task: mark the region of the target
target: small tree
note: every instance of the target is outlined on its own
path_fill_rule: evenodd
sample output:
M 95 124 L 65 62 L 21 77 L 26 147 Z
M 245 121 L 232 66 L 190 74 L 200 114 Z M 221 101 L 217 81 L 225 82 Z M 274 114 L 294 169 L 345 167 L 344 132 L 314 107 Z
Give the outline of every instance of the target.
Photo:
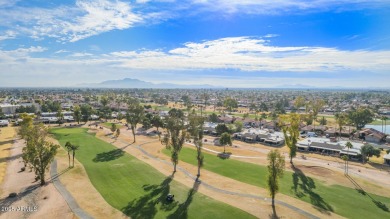
M 18 130 L 18 134 L 21 138 L 26 140 L 27 137 L 30 131 L 33 127 L 33 122 L 34 116 L 31 116 L 26 113 L 22 113 L 20 116 L 22 120 L 22 122 L 20 124 L 20 128 Z
M 220 123 L 222 124 L 218 124 L 215 129 L 218 135 L 221 135 L 226 132 L 229 132 L 229 128 L 225 125 L 227 124 Z
M 232 140 L 231 136 L 228 132 L 224 132 L 221 136 L 219 140 L 219 142 L 223 147 L 224 145 L 224 152 L 223 152 L 225 155 L 226 151 L 225 149 L 226 145 L 232 146 Z
M 81 110 L 79 106 L 75 106 L 73 110 L 73 113 L 75 121 L 76 121 L 79 125 L 82 117 L 81 112 Z
M 120 134 L 120 129 L 117 129 L 116 132 L 115 137 L 118 138 Z
M 204 157 L 202 153 L 202 148 L 203 130 L 204 118 L 201 116 L 196 115 L 195 111 L 194 110 L 189 116 L 188 118 L 189 122 L 188 128 L 188 132 L 192 138 L 197 150 L 197 158 L 196 156 L 198 163 L 198 172 L 197 176 L 199 179 L 200 175 L 200 169 L 203 165 L 203 161 Z
M 151 122 L 152 116 L 151 114 L 146 114 L 142 120 L 142 127 L 146 130 L 150 129 L 152 126 Z
M 243 122 L 242 121 L 238 121 L 238 120 L 234 122 L 235 128 L 235 132 L 241 132 L 243 127 Z
M 293 163 L 292 159 L 296 156 L 297 146 L 296 146 L 299 136 L 299 131 L 300 115 L 299 115 L 295 113 L 292 113 L 288 115 L 281 115 L 280 118 L 280 122 L 282 125 L 282 129 L 285 139 L 286 145 L 288 146 L 289 150 L 290 163 L 293 165 Z
M 280 154 L 278 150 L 274 150 L 270 151 L 267 156 L 267 160 L 269 161 L 269 165 L 266 167 L 268 168 L 267 185 L 270 195 L 272 199 L 272 204 L 273 208 L 275 206 L 274 201 L 276 193 L 279 191 L 279 180 L 283 175 L 285 167 L 285 161 L 284 157 Z
M 159 115 L 154 115 L 151 120 L 152 126 L 153 124 L 154 128 L 155 126 L 158 132 L 160 127 L 163 127 L 164 124 L 163 121 Z
M 230 112 L 231 112 L 238 107 L 238 103 L 237 100 L 234 99 L 230 97 L 229 97 L 225 99 L 223 103 L 224 107 Z
M 381 150 L 373 147 L 372 145 L 365 145 L 360 148 L 361 153 L 362 157 L 362 162 L 365 163 L 369 158 L 370 157 L 374 156 L 379 157 L 381 152 Z M 387 150 L 390 151 L 390 149 Z
M 355 126 L 357 130 L 360 130 L 362 128 L 367 124 L 372 122 L 373 120 L 374 114 L 370 109 L 362 107 L 357 108 L 359 109 L 354 109 L 349 112 L 348 114 L 348 118 Z
M 171 151 L 171 160 L 174 166 L 174 171 L 172 172 L 176 172 L 176 167 L 178 163 L 180 151 L 184 143 L 185 139 L 187 135 L 186 128 L 184 122 L 184 113 L 180 110 L 174 108 L 169 111 L 169 115 L 166 119 L 165 124 L 166 132 L 167 132 L 161 142 L 164 146 Z
M 113 134 L 117 129 L 116 124 L 114 123 L 112 123 L 111 128 L 112 129 L 110 129 Z
M 209 115 L 208 119 L 210 122 L 214 122 L 214 123 L 218 122 L 218 118 L 217 114 L 213 113 Z
M 93 111 L 91 106 L 87 104 L 85 104 L 81 106 L 80 109 L 82 116 L 82 121 L 86 123 L 88 122 L 90 117 L 91 117 Z
M 127 123 L 129 123 L 130 124 L 134 140 L 133 142 L 135 143 L 136 141 L 135 130 L 137 126 L 137 124 L 141 123 L 142 120 L 144 116 L 144 107 L 140 105 L 139 101 L 135 99 L 131 99 L 129 102 L 128 113 L 127 111 L 126 119 Z

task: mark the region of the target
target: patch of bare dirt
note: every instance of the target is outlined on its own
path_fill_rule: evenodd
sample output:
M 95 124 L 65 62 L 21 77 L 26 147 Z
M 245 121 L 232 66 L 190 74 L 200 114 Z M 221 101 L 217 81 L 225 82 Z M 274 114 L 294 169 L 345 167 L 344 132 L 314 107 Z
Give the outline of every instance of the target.
M 22 148 L 24 145 L 23 140 L 19 140 L 12 146 L 10 156 L 11 158 L 8 162 L 7 169 L 4 182 L 1 187 L 3 194 L 0 200 L 0 206 L 8 210 L 0 212 L 0 218 L 8 218 L 12 219 L 17 218 L 60 218 L 69 219 L 76 218 L 61 195 L 49 181 L 45 186 L 39 186 L 39 183 L 35 181 L 35 174 L 27 169 L 25 171 L 21 171 L 21 169 L 24 165 L 21 158 Z M 17 196 L 13 198 L 8 198 L 8 194 L 17 192 Z M 48 179 L 50 178 L 48 170 L 46 177 Z

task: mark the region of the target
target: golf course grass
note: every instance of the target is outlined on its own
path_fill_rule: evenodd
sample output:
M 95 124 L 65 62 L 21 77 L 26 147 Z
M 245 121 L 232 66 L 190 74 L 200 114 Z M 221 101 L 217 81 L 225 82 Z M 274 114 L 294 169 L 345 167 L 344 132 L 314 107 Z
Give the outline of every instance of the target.
M 366 193 L 362 190 L 357 190 L 342 186 L 334 185 L 331 186 L 325 185 L 320 181 L 307 176 L 300 170 L 296 168 L 294 173 L 286 171 L 280 182 L 280 192 L 293 197 L 312 204 L 317 209 L 322 212 L 330 211 L 348 218 L 390 218 L 390 198 L 375 195 Z M 267 167 L 239 161 L 231 159 L 222 159 L 213 154 L 204 153 L 204 164 L 203 168 L 221 175 L 246 183 L 264 188 L 266 188 Z M 196 154 L 196 150 L 189 148 L 182 148 L 179 157 L 180 160 L 193 165 L 197 165 Z M 169 156 L 170 152 L 164 148 L 163 153 Z
M 108 203 L 132 218 L 243 218 L 256 218 L 250 214 L 237 208 L 215 200 L 197 192 L 198 183 L 194 183 L 193 188 L 189 188 L 165 176 L 149 165 L 141 161 L 108 143 L 96 138 L 93 134 L 87 133 L 87 129 L 77 128 L 57 128 L 50 131 L 63 147 L 67 141 L 80 146 L 79 150 L 76 153 L 76 157 L 83 165 L 91 182 Z M 170 203 L 166 201 L 166 196 L 170 193 L 175 195 L 175 200 Z
M 109 122 L 106 122 L 102 123 L 102 126 L 107 127 L 105 128 L 111 129 L 113 123 Z M 116 128 L 120 129 L 123 125 L 121 124 L 115 123 L 116 127 Z

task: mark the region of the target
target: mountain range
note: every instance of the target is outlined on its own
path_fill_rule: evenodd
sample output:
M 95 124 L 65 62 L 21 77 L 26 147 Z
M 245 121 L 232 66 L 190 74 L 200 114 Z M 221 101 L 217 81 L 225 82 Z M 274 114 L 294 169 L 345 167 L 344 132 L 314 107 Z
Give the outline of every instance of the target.
M 128 78 L 123 78 L 125 79 L 117 80 L 110 80 L 104 81 L 100 83 L 90 83 L 80 84 L 76 86 L 79 87 L 100 88 L 161 88 L 168 89 L 185 88 L 190 89 L 211 88 L 222 88 L 206 84 L 196 85 L 184 85 L 169 83 L 155 83 L 143 81 L 138 79 Z

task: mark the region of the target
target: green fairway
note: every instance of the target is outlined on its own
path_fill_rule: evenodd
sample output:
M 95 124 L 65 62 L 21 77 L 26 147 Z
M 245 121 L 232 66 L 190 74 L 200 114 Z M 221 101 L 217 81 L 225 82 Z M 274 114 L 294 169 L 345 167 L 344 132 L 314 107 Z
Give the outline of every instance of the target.
M 194 184 L 193 188 L 189 188 L 179 183 L 172 181 L 172 177 L 167 177 L 162 174 L 149 165 L 105 142 L 96 138 L 93 134 L 87 133 L 87 129 L 76 128 L 70 129 L 61 128 L 50 130 L 63 146 L 67 140 L 74 144 L 80 145 L 80 149 L 76 152 L 76 158 L 83 164 L 92 183 L 110 205 L 120 210 L 132 218 L 243 218 L 253 218 L 255 217 L 241 210 L 210 198 L 197 192 L 198 183 Z M 175 202 L 168 203 L 165 199 L 169 193 L 175 194 Z
M 294 173 L 286 171 L 280 182 L 281 187 L 279 192 L 291 196 L 312 204 L 321 212 L 330 211 L 348 218 L 390 218 L 390 214 L 389 210 L 390 204 L 390 198 L 365 193 L 363 190 L 358 190 L 336 185 L 328 186 L 317 180 L 307 176 L 297 168 Z M 246 183 L 265 188 L 266 186 L 266 180 L 267 170 L 266 166 L 261 166 L 253 164 L 230 159 L 221 159 L 215 155 L 204 153 L 204 164 L 203 168 L 208 170 L 233 179 Z M 196 150 L 188 148 L 183 148 L 179 155 L 180 160 L 189 163 L 193 165 L 197 165 Z M 171 154 L 166 148 L 163 152 L 167 155 Z
M 107 128 L 111 129 L 113 123 L 109 122 L 104 122 L 106 123 L 102 123 L 102 127 L 103 126 Z M 115 123 L 117 128 L 119 129 L 124 125 L 121 124 Z

